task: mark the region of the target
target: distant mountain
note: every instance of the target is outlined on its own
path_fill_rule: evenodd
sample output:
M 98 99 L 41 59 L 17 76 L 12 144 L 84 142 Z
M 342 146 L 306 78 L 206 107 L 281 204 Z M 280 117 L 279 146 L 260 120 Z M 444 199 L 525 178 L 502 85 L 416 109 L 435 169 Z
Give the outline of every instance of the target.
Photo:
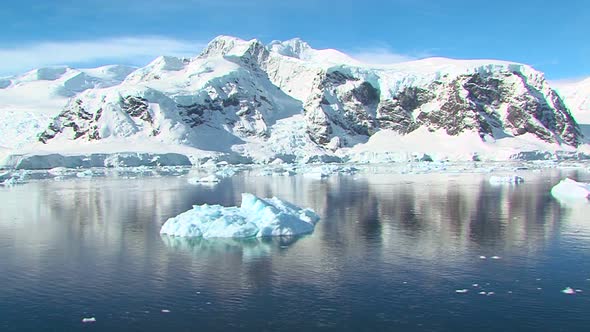
M 75 69 L 63 66 L 36 69 L 19 76 L 0 78 L 0 146 L 18 148 L 37 139 L 37 135 L 45 128 L 53 116 L 57 115 L 67 103 L 68 99 L 87 89 L 113 86 L 121 83 L 127 75 L 134 71 L 134 67 L 115 65 L 89 69 Z
M 554 83 L 555 88 L 562 97 L 564 101 L 578 122 L 586 124 L 590 124 L 590 77 L 583 80 L 572 82 L 562 82 Z
M 193 58 L 160 57 L 139 70 L 117 66 L 80 70 L 62 67 L 36 70 L 19 77 L 0 80 L 0 103 L 5 105 L 9 99 L 23 102 L 25 94 L 36 96 L 30 107 L 40 104 L 41 114 L 54 116 L 43 128 L 21 125 L 27 121 L 15 120 L 6 122 L 30 142 L 32 136 L 38 141 L 14 153 L 66 153 L 142 151 L 146 152 L 175 151 L 190 155 L 195 161 L 213 158 L 245 162 L 268 162 L 278 158 L 288 161 L 323 160 L 358 160 L 411 159 L 420 154 L 436 155 L 443 159 L 506 159 L 522 156 L 521 152 L 562 150 L 574 153 L 585 142 L 580 128 L 559 96 L 549 85 L 541 73 L 526 65 L 492 60 L 458 60 L 434 58 L 382 66 L 364 64 L 336 50 L 315 50 L 302 40 L 274 41 L 266 46 L 256 39 L 248 41 L 222 35 L 211 41 L 199 55 Z M 0 145 L 16 147 L 10 135 Z M 65 104 L 61 111 L 55 111 L 60 103 Z M 5 106 L 0 112 L 6 114 Z
M 585 78 L 587 79 L 570 82 L 559 82 L 553 83 L 553 85 L 562 98 L 576 120 L 580 125 L 583 135 L 590 138 L 590 78 Z

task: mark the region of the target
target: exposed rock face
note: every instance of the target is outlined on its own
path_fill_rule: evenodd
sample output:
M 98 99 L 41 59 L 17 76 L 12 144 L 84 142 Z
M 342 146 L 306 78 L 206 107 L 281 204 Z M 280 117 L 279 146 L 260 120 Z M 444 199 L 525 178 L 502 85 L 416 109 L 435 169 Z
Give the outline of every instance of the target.
M 343 134 L 370 136 L 376 128 L 375 120 L 380 98 L 380 91 L 370 83 L 339 71 L 332 71 L 325 73 L 319 73 L 314 82 L 315 92 L 307 101 L 304 106 L 305 113 L 308 124 L 308 132 L 313 141 L 319 144 L 327 144 L 336 135 L 342 139 Z
M 39 135 L 39 141 L 46 143 L 57 135 L 64 132 L 67 128 L 71 128 L 71 139 L 78 139 L 88 134 L 91 128 L 95 128 L 94 123 L 99 120 L 102 113 L 101 109 L 94 114 L 86 110 L 81 99 L 76 99 L 69 103 L 61 113 L 50 123 L 48 128 Z M 96 132 L 93 131 L 88 137 L 90 139 L 100 139 L 100 135 Z
M 382 100 L 378 106 L 377 115 L 378 127 L 393 130 L 402 134 L 406 134 L 418 128 L 419 125 L 414 118 L 413 111 L 417 109 L 422 105 L 430 101 L 435 97 L 433 93 L 423 88 L 412 87 L 408 87 L 396 94 L 393 98 Z
M 527 78 L 518 72 L 503 71 L 486 74 L 477 73 L 459 76 L 452 79 L 435 81 L 426 86 L 407 86 L 388 98 L 381 97 L 379 90 L 366 81 L 337 72 L 331 73 L 318 83 L 317 93 L 306 105 L 310 136 L 319 144 L 327 144 L 341 129 L 350 134 L 369 135 L 380 129 L 390 129 L 402 134 L 406 134 L 424 126 L 431 131 L 444 130 L 449 135 L 458 135 L 466 131 L 475 131 L 482 137 L 501 138 L 507 136 L 517 136 L 529 133 L 544 141 L 552 143 L 564 143 L 576 147 L 581 141 L 581 132 L 575 121 L 557 94 L 553 90 L 545 88 L 545 92 L 527 82 Z
M 82 139 L 88 141 L 100 140 L 102 137 L 100 128 L 101 124 L 101 120 L 106 104 L 90 109 L 84 105 L 83 99 L 73 99 L 58 116 L 54 118 L 47 129 L 39 135 L 39 141 L 45 143 L 54 138 L 59 134 L 65 135 L 72 140 Z M 150 112 L 147 99 L 139 96 L 127 96 L 121 98 L 117 106 L 128 117 L 131 122 L 143 122 L 147 126 L 152 126 L 154 121 Z M 158 135 L 158 128 L 152 128 L 152 136 Z

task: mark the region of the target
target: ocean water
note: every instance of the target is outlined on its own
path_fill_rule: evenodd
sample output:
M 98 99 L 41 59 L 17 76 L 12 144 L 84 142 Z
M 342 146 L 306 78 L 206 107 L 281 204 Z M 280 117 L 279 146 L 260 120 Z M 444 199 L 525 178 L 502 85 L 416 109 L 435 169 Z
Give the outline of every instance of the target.
M 520 171 L 526 182 L 520 185 L 493 185 L 488 182 L 489 174 L 466 173 L 407 175 L 365 173 L 315 180 L 301 176 L 283 177 L 262 177 L 246 172 L 213 185 L 189 185 L 186 178 L 169 176 L 126 179 L 108 177 L 59 181 L 41 180 L 0 190 L 0 331 L 380 331 L 587 331 L 590 326 L 590 204 L 560 202 L 549 195 L 550 188 L 566 176 L 590 182 L 590 175 L 587 171 L 549 169 L 538 172 Z M 322 218 L 312 235 L 288 239 L 187 239 L 160 237 L 159 228 L 166 219 L 190 209 L 193 204 L 239 205 L 242 191 L 265 197 L 275 196 L 315 210 Z M 567 286 L 579 291 L 574 294 L 561 293 Z M 97 322 L 83 323 L 81 319 L 94 317 Z

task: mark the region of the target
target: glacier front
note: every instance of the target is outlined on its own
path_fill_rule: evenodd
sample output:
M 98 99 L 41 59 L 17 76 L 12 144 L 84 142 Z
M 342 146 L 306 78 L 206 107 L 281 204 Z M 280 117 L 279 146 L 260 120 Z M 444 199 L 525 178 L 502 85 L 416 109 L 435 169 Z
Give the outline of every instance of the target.
M 161 228 L 160 233 L 171 236 L 217 238 L 237 238 L 283 236 L 294 236 L 313 232 L 315 225 L 320 218 L 313 210 L 301 208 L 275 197 L 263 199 L 245 192 L 242 196 L 242 202 L 240 207 L 225 207 L 218 205 L 196 205 L 190 210 L 167 220 Z

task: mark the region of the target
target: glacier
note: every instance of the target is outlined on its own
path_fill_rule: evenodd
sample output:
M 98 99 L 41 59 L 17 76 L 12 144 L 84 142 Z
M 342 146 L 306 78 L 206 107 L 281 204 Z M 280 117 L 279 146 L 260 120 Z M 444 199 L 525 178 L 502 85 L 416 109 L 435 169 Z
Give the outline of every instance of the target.
M 162 225 L 160 233 L 170 236 L 213 238 L 243 238 L 281 236 L 294 236 L 313 232 L 315 225 L 320 218 L 312 209 L 303 209 L 276 197 L 263 199 L 245 192 L 242 196 L 242 202 L 240 207 L 225 207 L 218 205 L 196 205 L 190 210 L 168 220 Z
M 13 154 L 6 157 L 0 166 L 5 168 L 20 169 L 43 169 L 66 168 L 115 167 L 165 166 L 191 166 L 193 165 L 189 158 L 185 155 L 177 153 L 143 153 L 121 152 L 119 153 L 93 153 L 81 155 L 65 155 L 56 153 L 46 154 Z

